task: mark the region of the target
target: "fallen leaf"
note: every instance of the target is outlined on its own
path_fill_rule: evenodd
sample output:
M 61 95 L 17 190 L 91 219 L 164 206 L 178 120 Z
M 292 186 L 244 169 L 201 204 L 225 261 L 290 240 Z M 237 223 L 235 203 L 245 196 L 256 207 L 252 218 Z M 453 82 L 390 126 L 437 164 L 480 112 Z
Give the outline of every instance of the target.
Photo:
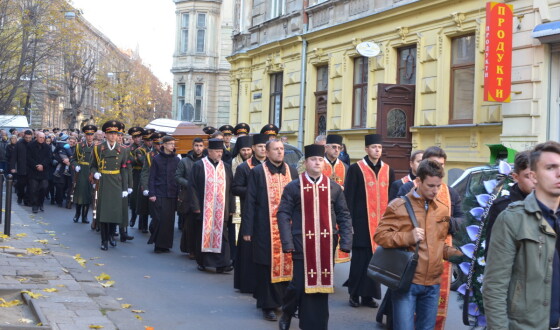
M 7 234 L 2 234 L 0 237 L 0 238 L 8 240 L 10 239 L 10 236 L 6 235 Z
M 135 315 L 135 316 L 138 320 L 142 320 L 143 318 L 139 315 Z
M 20 281 L 18 282 L 24 282 L 29 280 L 26 278 L 20 278 L 16 280 Z
M 5 249 L 14 249 L 14 247 L 10 246 L 0 246 L 0 248 Z
M 104 328 L 104 326 L 98 325 L 89 325 L 89 328 L 92 329 L 99 329 Z
M 35 293 L 30 291 L 24 290 L 22 291 L 21 292 L 21 293 L 25 293 L 29 295 L 31 298 L 36 299 L 43 297 L 45 296 L 40 293 Z
M 43 326 L 42 322 L 40 322 L 35 325 L 37 326 Z
M 104 283 L 100 283 L 103 287 L 108 288 L 106 287 L 110 287 L 114 285 L 115 281 L 108 281 Z
M 100 263 L 95 263 L 96 266 L 103 266 L 106 264 Z
M 16 299 L 11 301 L 7 301 L 2 298 L 0 298 L 0 307 L 11 307 L 20 305 L 24 304 L 21 301 Z
M 132 305 L 130 304 L 121 304 L 121 308 L 126 309 L 130 308 Z
M 42 249 L 40 248 L 28 248 L 26 249 L 29 254 L 40 255 L 42 255 L 44 253 Z
M 42 290 L 45 292 L 56 292 L 59 290 L 55 288 L 46 288 Z
M 145 313 L 145 311 L 141 310 L 131 310 L 131 312 L 136 313 Z
M 95 276 L 95 278 L 99 281 L 109 280 L 111 279 L 110 275 L 107 274 L 103 272 L 99 276 Z
M 44 239 L 40 240 L 34 240 L 34 242 L 39 242 L 37 243 L 46 244 L 44 245 L 48 244 L 48 240 Z
M 25 256 L 21 254 L 17 254 L 16 257 L 22 257 Z
M 27 235 L 27 233 L 20 233 L 15 235 L 18 237 L 26 237 Z
M 81 266 L 85 268 L 86 260 L 81 257 L 80 254 L 75 254 L 77 255 L 73 256 L 73 259 L 77 261 Z

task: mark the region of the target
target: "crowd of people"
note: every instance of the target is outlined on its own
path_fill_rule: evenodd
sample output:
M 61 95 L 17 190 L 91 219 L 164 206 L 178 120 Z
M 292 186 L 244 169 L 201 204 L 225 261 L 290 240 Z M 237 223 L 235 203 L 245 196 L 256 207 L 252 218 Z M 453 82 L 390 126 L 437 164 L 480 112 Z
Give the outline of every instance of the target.
M 74 222 L 90 223 L 88 212 L 92 209 L 91 228 L 100 232 L 102 251 L 117 246 L 117 236 L 123 242 L 134 239 L 127 231 L 138 223 L 138 230 L 148 234 L 155 253 L 171 252 L 176 220 L 181 231 L 180 250 L 195 260 L 199 271 L 221 273 L 234 271 L 233 287 L 242 293 L 252 293 L 265 320 L 278 321 L 279 329 L 289 329 L 292 317 L 298 315 L 300 329 L 328 329 L 328 294 L 334 292 L 334 268 L 336 263 L 351 262 L 346 284 L 350 307 L 378 308 L 377 319 L 393 329 L 444 329 L 450 287 L 451 263 L 443 261 L 464 254 L 452 246 L 452 236 L 461 231 L 464 217 L 459 194 L 443 182 L 447 153 L 437 145 L 411 153 L 409 174 L 397 179 L 393 168 L 382 160 L 383 143 L 381 134 L 364 135 L 364 157 L 351 165 L 341 135 L 317 136 L 314 144 L 305 146 L 304 154 L 297 167 L 288 166 L 284 158 L 284 142 L 278 138 L 279 129 L 271 124 L 265 125 L 258 134 L 250 134 L 250 127 L 245 123 L 204 128 L 208 141 L 196 137 L 188 154 L 176 154 L 174 136 L 135 126 L 126 131 L 123 123 L 115 120 L 104 123 L 99 131 L 95 125 L 86 125 L 79 131 L 68 130 L 9 132 L 0 131 L 0 167 L 15 176 L 18 203 L 31 206 L 34 213 L 42 211 L 45 198 L 61 207 L 75 208 Z M 516 156 L 513 176 L 516 182 L 509 195 L 496 200 L 488 212 L 487 260 L 483 294 L 488 326 L 492 329 L 557 329 L 560 313 L 560 246 L 557 242 L 560 189 L 560 143 L 546 142 Z M 367 276 L 367 268 L 378 246 L 418 250 L 418 264 L 410 288 L 405 292 L 388 290 L 383 298 L 381 285 Z M 414 212 L 419 226 L 413 226 L 409 212 Z M 412 211 L 408 210 L 403 195 L 409 199 Z M 240 227 L 233 220 L 235 214 L 240 216 Z

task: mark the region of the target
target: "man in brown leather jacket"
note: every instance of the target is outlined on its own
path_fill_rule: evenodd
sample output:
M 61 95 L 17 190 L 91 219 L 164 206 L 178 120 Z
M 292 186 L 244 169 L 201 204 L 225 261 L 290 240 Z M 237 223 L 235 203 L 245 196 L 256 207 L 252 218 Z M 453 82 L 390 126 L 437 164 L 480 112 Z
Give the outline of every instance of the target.
M 449 206 L 438 198 L 444 172 L 440 164 L 434 161 L 426 159 L 421 162 L 418 168 L 417 175 L 419 179 L 418 186 L 406 195 L 410 199 L 419 227 L 414 228 L 406 209 L 404 200 L 399 198 L 394 200 L 389 204 L 383 217 L 374 235 L 374 239 L 377 244 L 386 248 L 407 248 L 414 250 L 415 244 L 419 244 L 419 255 L 417 268 L 410 289 L 406 292 L 392 292 L 393 306 L 393 329 L 414 329 L 421 330 L 434 328 L 436 321 L 440 287 L 440 277 L 443 270 L 443 259 L 456 255 L 461 255 L 460 251 L 446 245 L 445 240 L 448 234 L 449 228 L 450 213 Z

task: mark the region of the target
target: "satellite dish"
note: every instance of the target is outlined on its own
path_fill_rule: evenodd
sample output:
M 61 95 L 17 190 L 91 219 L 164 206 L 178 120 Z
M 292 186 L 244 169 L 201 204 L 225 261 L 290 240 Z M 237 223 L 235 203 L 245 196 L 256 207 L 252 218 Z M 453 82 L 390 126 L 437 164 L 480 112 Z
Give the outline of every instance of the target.
M 367 41 L 369 42 L 363 42 L 357 45 L 356 47 L 356 51 L 361 55 L 367 57 L 374 57 L 380 54 L 381 50 L 379 45 L 377 43 Z
M 185 103 L 182 108 L 182 115 L 181 117 L 183 121 L 193 122 L 194 111 L 194 108 L 191 103 Z

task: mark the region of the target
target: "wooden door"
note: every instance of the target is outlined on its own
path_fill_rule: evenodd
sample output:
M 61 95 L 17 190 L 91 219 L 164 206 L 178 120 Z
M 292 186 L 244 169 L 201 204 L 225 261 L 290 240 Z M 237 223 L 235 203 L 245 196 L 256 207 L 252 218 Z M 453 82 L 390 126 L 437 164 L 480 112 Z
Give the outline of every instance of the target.
M 377 133 L 382 135 L 383 139 L 383 154 L 382 159 L 392 167 L 395 172 L 395 179 L 399 179 L 409 173 L 409 159 L 412 148 L 412 134 L 409 129 L 414 124 L 415 92 L 415 85 L 406 85 L 378 84 L 377 130 Z

